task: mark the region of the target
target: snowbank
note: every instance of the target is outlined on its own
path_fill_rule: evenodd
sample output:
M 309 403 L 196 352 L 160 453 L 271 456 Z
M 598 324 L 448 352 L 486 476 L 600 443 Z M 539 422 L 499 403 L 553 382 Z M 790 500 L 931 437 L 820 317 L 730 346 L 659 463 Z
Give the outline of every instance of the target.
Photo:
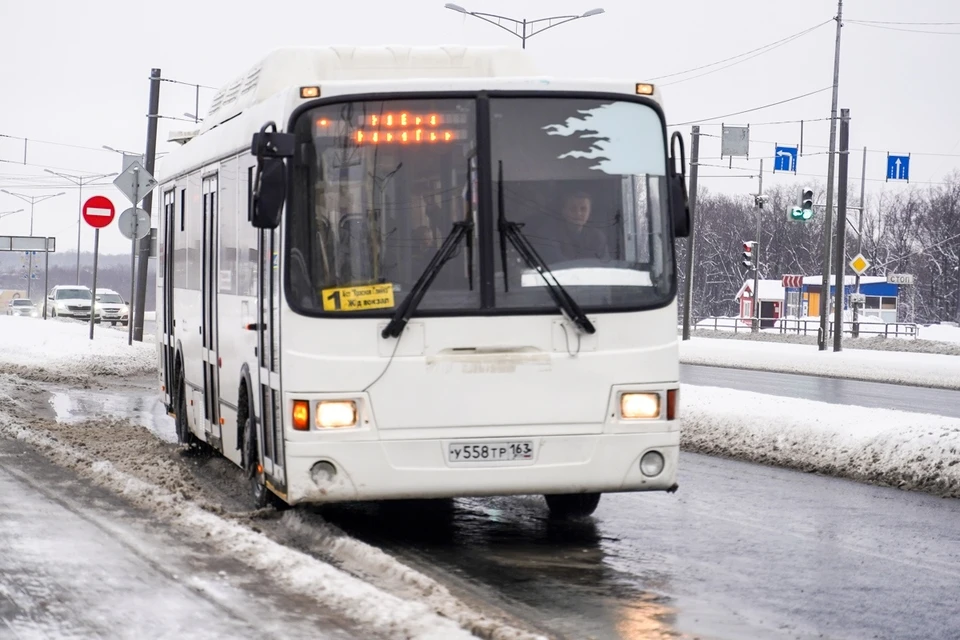
M 820 351 L 814 346 L 774 343 L 757 341 L 693 338 L 680 342 L 680 359 L 682 363 L 749 369 L 885 382 L 941 388 L 960 389 L 960 357 L 948 355 L 864 350 Z
M 794 468 L 875 483 L 926 491 L 948 497 L 960 497 L 960 419 L 923 414 L 831 404 L 718 388 L 686 385 L 681 392 L 681 413 L 683 420 L 681 445 L 684 450 Z
M 91 380 L 103 376 L 123 377 L 146 374 L 157 370 L 156 347 L 153 341 L 127 344 L 127 333 L 96 326 L 93 340 L 89 340 L 89 325 L 78 321 L 28 318 L 11 316 L 0 316 L 0 372 L 15 373 L 23 377 L 39 381 L 66 382 L 76 385 L 88 386 Z
M 960 343 L 960 327 L 954 325 L 944 324 L 934 324 L 920 327 L 919 335 L 922 339 L 943 342 Z
M 217 507 L 190 499 L 188 487 L 172 490 L 121 470 L 117 465 L 96 455 L 96 447 L 78 447 L 39 428 L 24 427 L 25 420 L 16 413 L 30 410 L 4 391 L 17 382 L 13 376 L 0 375 L 0 405 L 6 410 L 0 413 L 0 435 L 12 437 L 36 447 L 58 464 L 72 468 L 82 475 L 125 496 L 198 539 L 214 539 L 227 555 L 244 563 L 254 570 L 267 573 L 294 592 L 311 597 L 321 606 L 335 611 L 379 636 L 429 640 L 449 640 L 478 637 L 470 631 L 483 630 L 482 637 L 500 640 L 540 640 L 540 636 L 533 635 L 487 619 L 461 605 L 456 606 L 448 591 L 424 576 L 420 576 L 433 596 L 419 601 L 394 595 L 311 555 L 278 543 L 257 530 L 222 515 Z M 403 574 L 403 580 L 416 581 L 418 574 L 386 555 L 371 548 L 374 562 L 384 571 Z M 341 539 L 336 546 L 348 553 L 361 551 L 362 545 Z M 447 616 L 447 612 L 456 614 L 454 620 Z M 468 621 L 474 629 L 463 628 Z

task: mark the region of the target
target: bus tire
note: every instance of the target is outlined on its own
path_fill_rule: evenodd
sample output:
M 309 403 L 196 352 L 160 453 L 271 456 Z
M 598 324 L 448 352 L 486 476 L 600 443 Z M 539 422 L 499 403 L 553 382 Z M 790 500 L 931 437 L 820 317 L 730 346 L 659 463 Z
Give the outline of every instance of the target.
M 276 503 L 271 493 L 264 484 L 260 467 L 260 460 L 256 429 L 253 423 L 252 416 L 253 412 L 246 385 L 242 384 L 240 388 L 238 405 L 240 409 L 238 419 L 241 429 L 242 444 L 241 449 L 242 469 L 250 488 L 250 492 L 254 504 L 254 508 L 261 509 Z
M 176 399 L 175 424 L 178 443 L 191 451 L 197 449 L 198 441 L 190 429 L 187 414 L 186 385 L 183 374 L 182 366 L 178 365 L 176 371 L 177 386 Z
M 580 493 L 574 494 L 545 495 L 544 497 L 551 515 L 560 518 L 569 519 L 586 517 L 594 513 L 599 504 L 601 493 Z

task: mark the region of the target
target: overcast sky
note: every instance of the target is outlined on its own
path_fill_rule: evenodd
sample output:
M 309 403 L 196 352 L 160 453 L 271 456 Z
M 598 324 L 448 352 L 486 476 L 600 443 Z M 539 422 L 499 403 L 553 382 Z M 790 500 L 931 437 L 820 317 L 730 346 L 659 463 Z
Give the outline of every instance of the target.
M 57 235 L 61 251 L 76 247 L 78 188 L 44 169 L 84 176 L 119 171 L 122 158 L 101 145 L 142 153 L 145 143 L 148 78 L 151 67 L 160 67 L 164 78 L 217 87 L 242 73 L 271 48 L 292 45 L 420 45 L 443 44 L 520 46 L 520 40 L 491 25 L 443 8 L 444 0 L 355 0 L 351 2 L 276 0 L 271 2 L 174 0 L 154 3 L 107 0 L 0 0 L 0 89 L 0 188 L 31 195 L 63 192 L 67 194 L 36 205 L 35 234 Z M 764 156 L 764 185 L 814 183 L 825 178 L 831 91 L 748 113 L 713 119 L 829 87 L 832 81 L 836 0 L 460 0 L 467 9 L 531 19 L 603 7 L 607 13 L 567 24 L 528 39 L 527 48 L 545 74 L 564 76 L 610 76 L 639 81 L 654 79 L 662 88 L 669 123 L 704 122 L 701 151 L 703 167 L 701 184 L 714 191 L 756 193 L 757 180 L 732 176 L 756 174 Z M 868 146 L 868 192 L 897 191 L 904 185 L 884 182 L 887 152 L 911 154 L 911 182 L 937 182 L 960 165 L 960 83 L 956 82 L 960 48 L 960 0 L 845 0 L 839 106 L 851 109 L 851 190 L 859 192 L 861 149 Z M 804 119 L 804 156 L 799 160 L 798 175 L 770 174 L 775 143 L 799 143 L 801 125 L 765 123 Z M 720 160 L 720 123 L 751 126 L 751 159 Z M 160 114 L 177 118 L 194 111 L 194 89 L 163 82 Z M 28 234 L 29 204 L 0 192 L 0 213 L 23 208 L 26 212 L 0 218 L 0 235 Z M 707 65 L 784 39 L 822 23 L 820 27 L 773 50 L 682 75 L 663 76 Z M 129 245 L 114 225 L 100 235 L 103 253 L 129 252 Z M 119 212 L 130 205 L 112 186 L 84 187 L 83 197 L 100 193 L 111 198 Z M 189 123 L 161 119 L 159 150 L 170 149 L 166 134 Z M 855 20 L 896 23 L 909 22 L 950 23 L 954 25 L 855 24 Z M 93 231 L 83 226 L 82 248 L 92 250 Z M 214 91 L 200 90 L 201 118 Z M 689 144 L 690 125 L 679 126 Z

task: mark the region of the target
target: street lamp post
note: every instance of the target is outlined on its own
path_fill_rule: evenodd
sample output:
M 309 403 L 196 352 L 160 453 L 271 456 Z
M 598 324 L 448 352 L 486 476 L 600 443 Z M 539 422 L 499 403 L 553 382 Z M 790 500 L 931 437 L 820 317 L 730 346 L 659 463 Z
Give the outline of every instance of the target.
M 495 14 L 468 11 L 461 6 L 453 3 L 446 3 L 443 7 L 467 15 L 471 15 L 501 28 L 521 39 L 522 46 L 525 50 L 526 40 L 548 29 L 579 19 L 604 14 L 604 8 L 595 8 L 578 15 L 568 15 L 547 17 L 529 21 L 525 19 L 519 20 Z M 512 24 L 514 28 L 509 28 L 503 24 L 504 21 Z
M 21 209 L 10 211 L 4 212 L 0 212 L 0 218 L 7 217 L 5 216 L 11 215 L 22 212 L 25 210 L 21 208 Z M 5 189 L 4 192 L 6 192 Z
M 32 237 L 34 233 L 34 207 L 36 203 L 66 194 L 63 192 L 39 196 L 34 196 L 15 193 L 3 189 L 2 192 L 30 203 L 30 228 L 29 235 Z M 32 270 L 33 252 L 28 252 L 27 298 L 31 298 L 32 286 L 32 278 L 33 272 Z
M 82 190 L 85 183 L 88 185 L 92 182 L 99 179 L 116 176 L 117 172 L 106 174 L 101 174 L 90 176 L 78 176 L 56 172 L 49 169 L 44 169 L 45 172 L 52 174 L 72 182 L 78 186 L 78 238 L 77 255 L 76 278 L 76 284 L 80 285 L 80 262 L 81 242 L 82 220 Z

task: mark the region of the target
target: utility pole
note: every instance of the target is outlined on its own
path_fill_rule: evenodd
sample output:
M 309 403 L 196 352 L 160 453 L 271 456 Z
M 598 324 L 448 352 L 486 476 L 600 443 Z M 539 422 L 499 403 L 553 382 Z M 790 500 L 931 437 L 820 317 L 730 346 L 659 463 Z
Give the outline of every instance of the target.
M 151 242 L 151 234 L 147 233 L 139 242 L 139 251 L 136 282 L 137 294 L 132 302 L 136 307 L 131 309 L 130 323 L 134 330 L 134 339 L 141 343 L 143 336 L 143 330 L 146 292 Z M 156 156 L 157 136 L 160 94 L 161 69 L 155 68 L 151 70 L 150 81 L 149 104 L 145 159 L 145 169 L 150 175 L 154 175 Z M 152 190 L 143 199 L 142 208 L 152 216 Z
M 699 159 L 699 145 L 700 129 L 699 125 L 693 125 L 691 135 L 692 139 L 691 146 L 689 194 L 690 230 L 687 249 L 685 289 L 682 340 L 690 340 L 690 332 L 693 289 L 695 241 L 696 233 L 696 211 Z
M 838 0 L 838 11 L 835 19 L 837 23 L 831 113 L 826 200 L 826 207 L 824 227 L 823 273 L 820 300 L 820 328 L 818 334 L 818 344 L 819 350 L 823 351 L 827 349 L 828 331 L 829 327 L 828 318 L 828 306 L 830 271 L 832 254 L 831 250 L 833 229 L 833 200 L 837 123 L 838 91 L 841 44 L 842 18 L 842 6 L 843 0 Z
M 845 246 L 848 180 L 849 148 L 849 109 L 841 109 L 840 135 L 837 234 L 835 272 L 834 332 L 834 352 L 842 351 L 843 323 L 843 306 L 845 283 Z
M 857 253 L 861 255 L 863 248 L 863 224 L 865 209 L 865 189 L 867 148 L 864 146 L 862 161 L 862 171 L 860 187 L 860 208 L 858 220 L 858 246 Z M 859 303 L 853 305 L 853 329 L 852 334 L 854 338 L 859 337 L 859 325 L 858 321 Z M 861 276 L 858 272 L 855 277 L 855 290 L 859 298 L 861 280 Z
M 82 191 L 84 183 L 88 185 L 97 180 L 117 175 L 116 173 L 102 174 L 91 176 L 70 175 L 53 171 L 49 169 L 44 169 L 45 172 L 52 174 L 72 182 L 78 186 L 78 235 L 77 252 L 76 275 L 76 285 L 80 286 L 80 264 L 81 242 L 81 233 L 83 226 L 82 216 L 83 200 Z
M 34 207 L 37 202 L 41 202 L 45 200 L 60 196 L 65 194 L 65 192 L 39 196 L 32 196 L 11 192 L 3 189 L 2 192 L 22 200 L 30 204 L 30 230 L 29 235 L 32 237 L 34 233 Z M 28 268 L 27 291 L 27 298 L 31 300 L 32 288 L 33 262 L 33 252 L 28 252 Z
M 760 240 L 762 228 L 763 196 L 762 188 L 763 176 L 763 159 L 760 159 L 760 163 L 758 193 L 755 199 L 757 210 L 756 244 L 754 245 L 755 261 L 753 296 L 753 313 L 755 320 L 751 332 L 758 333 L 760 329 L 760 323 L 761 317 L 760 308 L 761 302 L 759 296 L 759 280 L 761 260 Z

